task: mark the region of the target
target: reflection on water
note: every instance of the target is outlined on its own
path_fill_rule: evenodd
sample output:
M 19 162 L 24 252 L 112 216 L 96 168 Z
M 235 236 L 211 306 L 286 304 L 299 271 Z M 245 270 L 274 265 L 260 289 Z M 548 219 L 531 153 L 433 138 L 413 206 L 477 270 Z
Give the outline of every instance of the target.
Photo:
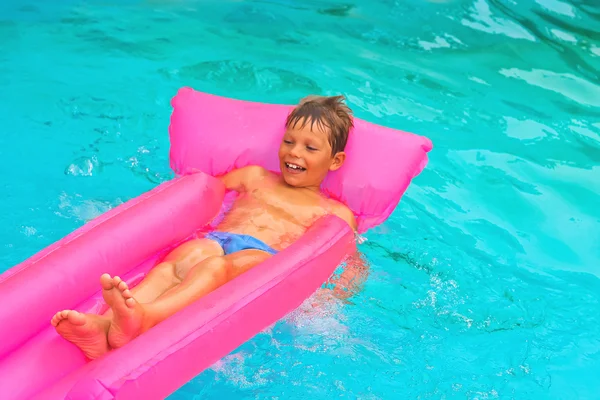
M 435 143 L 428 168 L 416 180 L 388 222 L 366 234 L 360 248 L 371 267 L 362 289 L 347 301 L 320 291 L 287 317 L 261 333 L 174 394 L 172 398 L 328 398 L 342 395 L 361 398 L 595 398 L 597 391 L 593 383 L 600 372 L 599 270 L 600 256 L 600 5 L 594 0 L 405 0 L 350 1 L 314 0 L 299 3 L 287 0 L 97 2 L 11 0 L 0 3 L 0 103 L 3 206 L 0 269 L 10 267 L 93 217 L 173 177 L 168 165 L 170 99 L 181 85 L 232 97 L 289 104 L 310 93 L 345 94 L 359 118 L 426 135 Z

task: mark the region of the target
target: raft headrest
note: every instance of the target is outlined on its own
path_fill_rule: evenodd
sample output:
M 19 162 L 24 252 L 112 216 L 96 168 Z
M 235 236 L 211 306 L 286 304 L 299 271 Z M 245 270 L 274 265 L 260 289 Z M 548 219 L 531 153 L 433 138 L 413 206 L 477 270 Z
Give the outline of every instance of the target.
M 176 174 L 183 175 L 199 171 L 215 176 L 249 165 L 260 165 L 269 170 L 279 173 L 278 149 L 285 130 L 285 120 L 294 106 L 252 102 L 222 97 L 196 91 L 188 87 L 180 89 L 172 101 L 173 110 L 169 130 L 171 143 L 170 154 L 171 167 Z M 428 160 L 427 153 L 433 148 L 429 138 L 378 125 L 354 117 L 354 127 L 350 133 L 345 151 L 347 155 L 345 163 L 339 170 L 330 173 L 322 185 L 322 191 L 347 205 L 357 217 L 358 229 L 361 233 L 385 221 L 396 207 L 411 181 L 423 170 Z

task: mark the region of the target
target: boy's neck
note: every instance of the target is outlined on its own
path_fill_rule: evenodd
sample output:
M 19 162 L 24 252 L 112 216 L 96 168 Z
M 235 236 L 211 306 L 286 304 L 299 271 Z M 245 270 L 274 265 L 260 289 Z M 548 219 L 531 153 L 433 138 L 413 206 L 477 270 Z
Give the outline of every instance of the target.
M 320 185 L 316 186 L 308 186 L 298 187 L 290 185 L 286 182 L 285 181 L 281 175 L 280 178 L 280 179 L 282 183 L 286 186 L 290 188 L 307 190 L 310 191 L 317 193 L 321 193 L 321 189 Z

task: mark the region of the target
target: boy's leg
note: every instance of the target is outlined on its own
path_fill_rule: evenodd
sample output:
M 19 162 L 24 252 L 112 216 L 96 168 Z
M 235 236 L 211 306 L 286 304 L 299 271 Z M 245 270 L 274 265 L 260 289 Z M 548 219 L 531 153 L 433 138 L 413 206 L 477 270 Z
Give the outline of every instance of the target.
M 223 254 L 223 250 L 216 242 L 206 239 L 194 239 L 179 246 L 167 255 L 161 263 L 151 269 L 148 274 L 130 293 L 142 302 L 151 302 L 182 281 L 191 268 L 208 257 Z M 97 358 L 109 350 L 107 335 L 114 314 L 112 309 L 108 309 L 103 315 L 84 314 L 71 310 L 64 310 L 56 313 L 50 322 L 57 330 L 59 334 L 76 345 L 91 359 Z M 122 301 L 122 296 L 118 289 L 114 287 L 112 278 L 103 275 L 101 279 L 104 297 L 108 304 Z
M 222 258 L 230 263 L 226 265 L 220 265 L 215 268 L 222 268 L 227 269 L 226 282 L 238 276 L 271 256 L 264 251 L 256 250 L 242 250 L 223 257 L 215 257 L 218 258 Z M 174 286 L 161 295 L 157 300 L 161 300 L 165 297 L 169 296 L 172 292 L 178 290 L 178 286 Z M 209 268 L 199 263 L 191 270 L 195 273 L 199 273 L 202 268 Z M 132 290 L 131 292 L 135 300 L 139 302 L 137 299 L 136 293 Z M 213 283 L 216 285 L 219 281 L 217 278 Z M 209 292 L 215 289 L 223 283 L 216 286 L 212 289 Z M 221 261 L 214 261 L 214 263 L 218 263 Z
M 180 283 L 191 268 L 210 256 L 218 256 L 223 255 L 223 250 L 217 242 L 207 239 L 193 239 L 182 244 L 173 250 L 158 264 L 152 268 L 139 284 L 134 287 L 131 292 L 139 303 L 149 303 L 155 300 L 160 296 Z M 101 315 L 106 318 L 112 318 L 114 312 L 109 308 Z M 117 293 L 107 292 L 105 288 L 103 294 L 106 300 L 107 295 L 111 295 L 121 296 Z M 119 284 L 121 280 L 120 277 L 115 277 L 115 284 Z
M 107 337 L 112 347 L 120 347 L 128 342 L 141 333 L 147 330 L 244 272 L 271 257 L 269 253 L 258 250 L 243 250 L 226 256 L 209 257 L 192 268 L 180 284 L 173 288 L 153 302 L 148 304 L 142 304 L 133 300 L 133 294 L 128 291 L 125 284 L 120 284 L 117 289 L 123 294 L 122 305 L 112 307 L 116 314 Z
M 223 256 L 223 250 L 217 242 L 207 239 L 194 239 L 180 245 L 168 254 L 161 262 L 151 269 L 143 280 L 130 291 L 139 303 L 148 303 L 153 301 L 170 289 L 182 282 L 186 275 L 193 267 L 207 258 L 213 256 Z
M 221 257 L 211 257 L 200 263 L 191 270 L 182 283 L 160 297 L 154 302 L 147 305 L 148 317 L 154 319 L 151 324 L 153 326 L 194 302 L 200 298 L 255 266 L 271 257 L 269 253 L 258 250 L 244 250 Z

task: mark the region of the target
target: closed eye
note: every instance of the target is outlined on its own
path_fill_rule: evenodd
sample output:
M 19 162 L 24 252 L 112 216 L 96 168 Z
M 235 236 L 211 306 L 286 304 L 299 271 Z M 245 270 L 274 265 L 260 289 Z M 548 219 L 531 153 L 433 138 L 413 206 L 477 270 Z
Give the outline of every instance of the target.
M 284 140 L 284 143 L 287 144 L 292 144 L 292 141 L 288 140 Z
M 318 149 L 311 146 L 307 146 L 307 149 L 311 151 L 317 151 Z

